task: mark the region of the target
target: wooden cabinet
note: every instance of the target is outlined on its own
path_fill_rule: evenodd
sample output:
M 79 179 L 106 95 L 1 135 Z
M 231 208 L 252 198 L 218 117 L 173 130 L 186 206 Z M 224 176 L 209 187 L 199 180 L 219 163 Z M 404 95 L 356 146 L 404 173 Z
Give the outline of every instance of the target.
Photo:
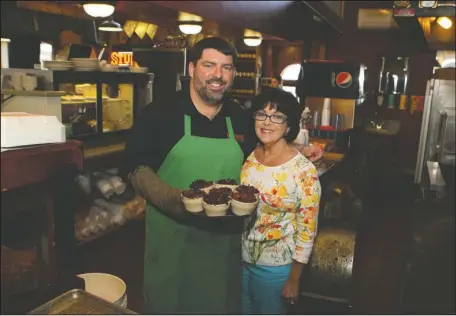
M 51 144 L 6 151 L 1 153 L 1 212 L 2 218 L 1 222 L 2 230 L 1 242 L 2 248 L 2 300 L 10 294 L 20 294 L 22 289 L 26 291 L 43 289 L 56 282 L 57 278 L 64 277 L 71 273 L 74 262 L 73 252 L 74 242 L 74 203 L 72 199 L 74 195 L 74 180 L 78 171 L 82 170 L 83 160 L 83 154 L 80 141 L 69 141 L 62 144 Z M 14 282 L 19 282 L 24 275 L 20 273 L 23 264 L 13 258 L 25 258 L 31 262 L 24 263 L 32 277 L 25 286 L 16 286 Z M 7 293 L 3 275 L 8 271 L 19 271 L 18 275 L 10 279 L 9 287 L 15 293 Z M 10 256 L 9 266 L 4 266 L 3 254 Z

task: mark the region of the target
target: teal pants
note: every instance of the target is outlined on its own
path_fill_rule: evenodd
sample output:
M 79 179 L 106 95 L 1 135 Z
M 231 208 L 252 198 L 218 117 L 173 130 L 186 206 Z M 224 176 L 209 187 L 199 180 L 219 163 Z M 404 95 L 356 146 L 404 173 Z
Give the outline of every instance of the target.
M 256 265 L 244 262 L 243 265 L 243 291 L 242 314 L 246 315 L 259 314 L 273 314 L 277 315 L 282 314 L 286 314 L 286 306 L 281 294 L 283 287 L 289 276 L 292 264 L 280 266 L 266 266 Z

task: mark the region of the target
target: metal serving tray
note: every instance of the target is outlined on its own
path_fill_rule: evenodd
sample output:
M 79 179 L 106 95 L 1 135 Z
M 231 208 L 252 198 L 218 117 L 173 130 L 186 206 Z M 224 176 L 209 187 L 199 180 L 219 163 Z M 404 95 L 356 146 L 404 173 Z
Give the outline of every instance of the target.
M 73 289 L 53 299 L 28 313 L 30 315 L 102 315 L 100 314 L 109 315 L 115 315 L 136 314 L 136 313 L 113 304 L 104 300 L 85 291 L 78 289 Z

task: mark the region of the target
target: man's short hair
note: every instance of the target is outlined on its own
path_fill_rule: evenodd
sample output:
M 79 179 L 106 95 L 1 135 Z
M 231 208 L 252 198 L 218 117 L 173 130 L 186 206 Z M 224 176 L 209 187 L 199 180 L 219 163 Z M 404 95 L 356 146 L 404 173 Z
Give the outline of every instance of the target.
M 277 79 L 275 80 L 279 81 L 279 83 L 282 83 L 282 77 L 279 75 L 277 74 L 272 77 L 272 78 Z
M 211 37 L 203 39 L 196 43 L 190 52 L 189 57 L 190 62 L 196 65 L 197 61 L 201 58 L 202 54 L 205 49 L 214 49 L 228 56 L 232 56 L 233 60 L 233 65 L 236 66 L 237 56 L 237 52 L 234 46 L 232 46 L 229 42 L 222 38 L 218 37 Z

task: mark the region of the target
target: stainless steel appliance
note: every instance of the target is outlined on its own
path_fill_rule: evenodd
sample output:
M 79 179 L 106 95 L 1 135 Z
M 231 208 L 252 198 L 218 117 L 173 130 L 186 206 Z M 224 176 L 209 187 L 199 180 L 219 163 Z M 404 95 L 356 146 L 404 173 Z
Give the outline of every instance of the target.
M 439 70 L 434 78 L 428 81 L 426 92 L 419 147 L 415 175 L 415 183 L 420 184 L 423 189 L 439 192 L 444 192 L 445 188 L 454 186 L 454 170 L 456 153 L 455 144 L 455 68 L 444 68 Z

